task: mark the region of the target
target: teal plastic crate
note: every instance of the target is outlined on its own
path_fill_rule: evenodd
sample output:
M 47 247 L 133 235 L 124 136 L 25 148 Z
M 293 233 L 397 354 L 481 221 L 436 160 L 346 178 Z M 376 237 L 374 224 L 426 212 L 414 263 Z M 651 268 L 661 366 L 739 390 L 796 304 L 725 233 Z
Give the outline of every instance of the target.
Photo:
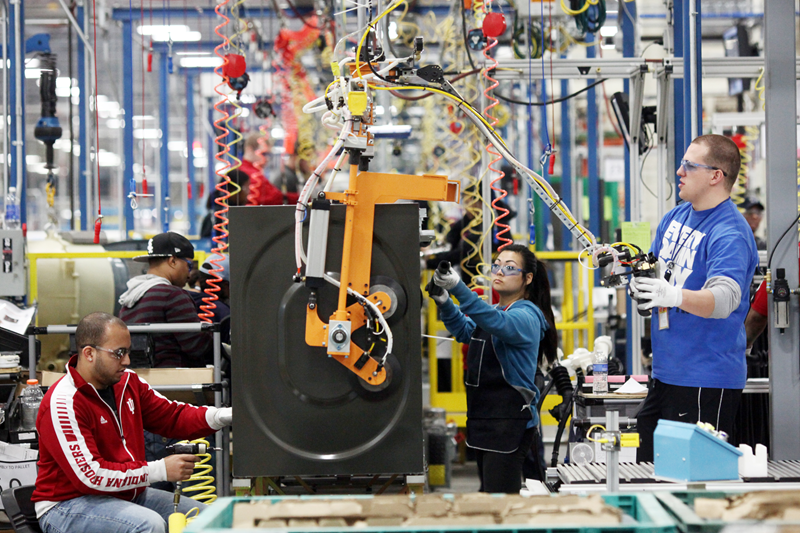
M 670 515 L 677 523 L 681 533 L 715 533 L 730 525 L 762 524 L 762 521 L 752 520 L 741 520 L 733 522 L 728 522 L 720 520 L 711 520 L 699 517 L 694 510 L 694 501 L 698 498 L 711 498 L 720 499 L 758 489 L 757 485 L 749 485 L 746 490 L 735 492 L 690 491 L 660 492 L 655 495 Z M 795 522 L 776 522 L 769 523 L 796 526 L 800 524 Z
M 404 527 L 382 527 L 350 528 L 351 533 L 398 533 L 402 532 L 423 533 L 443 532 L 452 533 L 482 533 L 486 532 L 503 533 L 531 532 L 540 533 L 680 533 L 676 523 L 651 493 L 602 495 L 606 503 L 622 510 L 624 514 L 622 524 L 611 526 L 557 526 L 513 525 L 479 526 L 472 528 L 460 526 L 440 527 L 436 526 Z M 229 533 L 233 531 L 249 532 L 254 531 L 271 531 L 264 529 L 232 529 L 233 507 L 236 503 L 257 500 L 269 500 L 273 502 L 289 498 L 312 499 L 333 499 L 329 496 L 309 496 L 294 497 L 244 497 L 222 498 L 218 500 L 187 526 L 184 533 Z M 338 533 L 344 531 L 339 528 L 283 528 L 275 531 L 298 533 Z M 349 498 L 357 498 L 360 496 L 345 496 Z

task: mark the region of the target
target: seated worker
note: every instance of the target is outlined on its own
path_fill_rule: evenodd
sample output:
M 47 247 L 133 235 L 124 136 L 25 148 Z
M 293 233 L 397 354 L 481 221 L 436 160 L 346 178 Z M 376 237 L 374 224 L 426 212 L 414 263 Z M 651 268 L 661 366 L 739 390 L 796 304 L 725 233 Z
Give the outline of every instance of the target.
M 232 422 L 232 408 L 197 407 L 165 399 L 128 368 L 131 339 L 125 323 L 112 315 L 97 312 L 86 316 L 79 323 L 75 334 L 79 352 L 71 358 L 67 366 L 67 374 L 50 387 L 41 404 L 36 424 L 39 435 L 39 457 L 36 487 L 32 497 L 41 528 L 45 533 L 70 531 L 83 533 L 164 532 L 169 515 L 173 512 L 173 494 L 148 487 L 151 483 L 162 480 L 183 481 L 192 475 L 197 457 L 193 455 L 172 455 L 158 461 L 148 462 L 144 459 L 143 428 L 186 439 L 204 438 Z M 205 505 L 182 496 L 177 510 L 185 514 L 195 506 L 202 510 Z
M 220 290 L 215 293 L 218 299 L 213 302 L 215 308 L 212 312 L 214 316 L 212 322 L 224 324 L 221 331 L 221 339 L 223 343 L 230 344 L 230 320 L 224 320 L 230 316 L 230 309 L 229 305 L 230 297 L 230 273 L 229 258 L 226 254 L 226 257 L 218 263 L 224 270 L 217 273 L 223 280 L 216 283 Z M 198 313 L 204 312 L 200 307 L 206 303 L 202 299 L 209 297 L 206 288 L 211 287 L 208 282 L 216 277 L 210 272 L 217 267 L 209 261 L 215 256 L 207 256 L 206 262 L 201 265 L 199 269 L 198 284 L 198 290 L 190 290 L 188 292 L 195 304 Z
M 243 206 L 247 205 L 247 200 L 250 190 L 250 176 L 245 172 L 239 169 L 233 169 L 227 173 L 227 176 L 234 185 L 226 185 L 232 193 L 238 185 L 240 190 L 227 199 L 228 206 Z M 218 218 L 213 214 L 218 210 L 223 208 L 214 200 L 227 196 L 215 187 L 208 196 L 206 204 L 208 211 L 201 224 L 200 238 L 211 238 L 214 234 L 214 226 L 222 221 Z M 224 178 L 220 178 L 219 184 L 225 182 Z
M 158 234 L 149 240 L 147 250 L 149 254 L 136 257 L 134 261 L 150 263 L 147 274 L 134 277 L 127 284 L 128 290 L 120 296 L 119 302 L 121 306 L 119 317 L 128 324 L 147 323 L 155 324 L 200 322 L 196 309 L 190 296 L 183 288 L 186 284 L 194 255 L 194 247 L 185 237 L 173 232 Z M 210 362 L 213 351 L 212 334 L 208 332 L 192 332 L 188 333 L 175 333 L 153 334 L 155 346 L 155 367 L 200 367 Z

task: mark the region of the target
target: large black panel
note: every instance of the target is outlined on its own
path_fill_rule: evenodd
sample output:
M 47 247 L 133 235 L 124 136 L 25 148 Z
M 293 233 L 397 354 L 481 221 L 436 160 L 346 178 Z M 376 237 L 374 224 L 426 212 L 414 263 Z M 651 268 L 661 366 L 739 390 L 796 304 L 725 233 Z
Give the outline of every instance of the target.
M 416 204 L 377 205 L 371 275 L 389 277 L 402 287 L 407 302 L 404 313 L 389 318 L 399 371 L 394 371 L 390 387 L 378 393 L 366 391 L 353 374 L 326 353 L 325 347 L 311 347 L 305 344 L 306 307 L 309 290 L 291 280 L 296 270 L 294 255 L 294 206 L 232 208 L 230 213 L 233 403 L 235 415 L 235 450 L 232 469 L 235 476 L 366 474 L 412 473 L 423 471 L 420 327 L 418 208 Z M 326 271 L 338 273 L 340 269 L 345 207 L 335 205 L 331 213 Z M 319 291 L 319 316 L 325 323 L 336 307 L 338 290 L 330 284 Z

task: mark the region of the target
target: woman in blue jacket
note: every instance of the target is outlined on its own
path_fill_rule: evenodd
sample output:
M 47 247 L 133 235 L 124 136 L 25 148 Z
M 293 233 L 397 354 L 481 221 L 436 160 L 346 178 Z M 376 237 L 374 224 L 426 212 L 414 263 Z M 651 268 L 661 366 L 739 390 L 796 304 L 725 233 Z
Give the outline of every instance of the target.
M 534 383 L 540 352 L 552 360 L 556 356 L 557 339 L 550 299 L 550 287 L 545 267 L 526 246 L 510 244 L 501 251 L 491 268 L 492 290 L 498 293 L 500 299 L 497 307 L 487 304 L 468 288 L 452 267 L 447 273 L 435 272 L 433 283 L 445 291 L 431 296 L 439 306 L 441 319 L 451 334 L 461 343 L 469 343 L 465 381 L 467 393 L 467 445 L 476 450 L 481 492 L 518 493 L 521 487 L 522 464 L 538 430 L 538 414 L 536 410 L 539 392 Z M 448 291 L 459 301 L 459 307 L 451 301 Z

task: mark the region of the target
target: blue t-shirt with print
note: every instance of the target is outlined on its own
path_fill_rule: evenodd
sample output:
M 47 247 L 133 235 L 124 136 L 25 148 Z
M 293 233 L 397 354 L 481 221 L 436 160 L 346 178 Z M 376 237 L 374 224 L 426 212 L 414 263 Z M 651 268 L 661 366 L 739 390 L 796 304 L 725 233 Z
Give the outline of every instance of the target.
M 669 328 L 660 329 L 657 309 L 652 313 L 651 332 L 653 352 L 653 377 L 667 384 L 694 387 L 742 389 L 746 383 L 747 373 L 745 357 L 746 337 L 744 322 L 749 306 L 749 295 L 751 278 L 758 264 L 757 248 L 752 231 L 732 201 L 728 199 L 715 207 L 704 211 L 695 211 L 690 203 L 686 202 L 672 209 L 659 224 L 651 250 L 659 260 L 660 272 L 670 272 L 669 282 L 675 286 L 695 291 L 703 289 L 707 281 L 715 277 L 731 278 L 741 289 L 741 299 L 738 307 L 725 319 L 704 318 L 691 314 L 676 307 L 668 310 Z

